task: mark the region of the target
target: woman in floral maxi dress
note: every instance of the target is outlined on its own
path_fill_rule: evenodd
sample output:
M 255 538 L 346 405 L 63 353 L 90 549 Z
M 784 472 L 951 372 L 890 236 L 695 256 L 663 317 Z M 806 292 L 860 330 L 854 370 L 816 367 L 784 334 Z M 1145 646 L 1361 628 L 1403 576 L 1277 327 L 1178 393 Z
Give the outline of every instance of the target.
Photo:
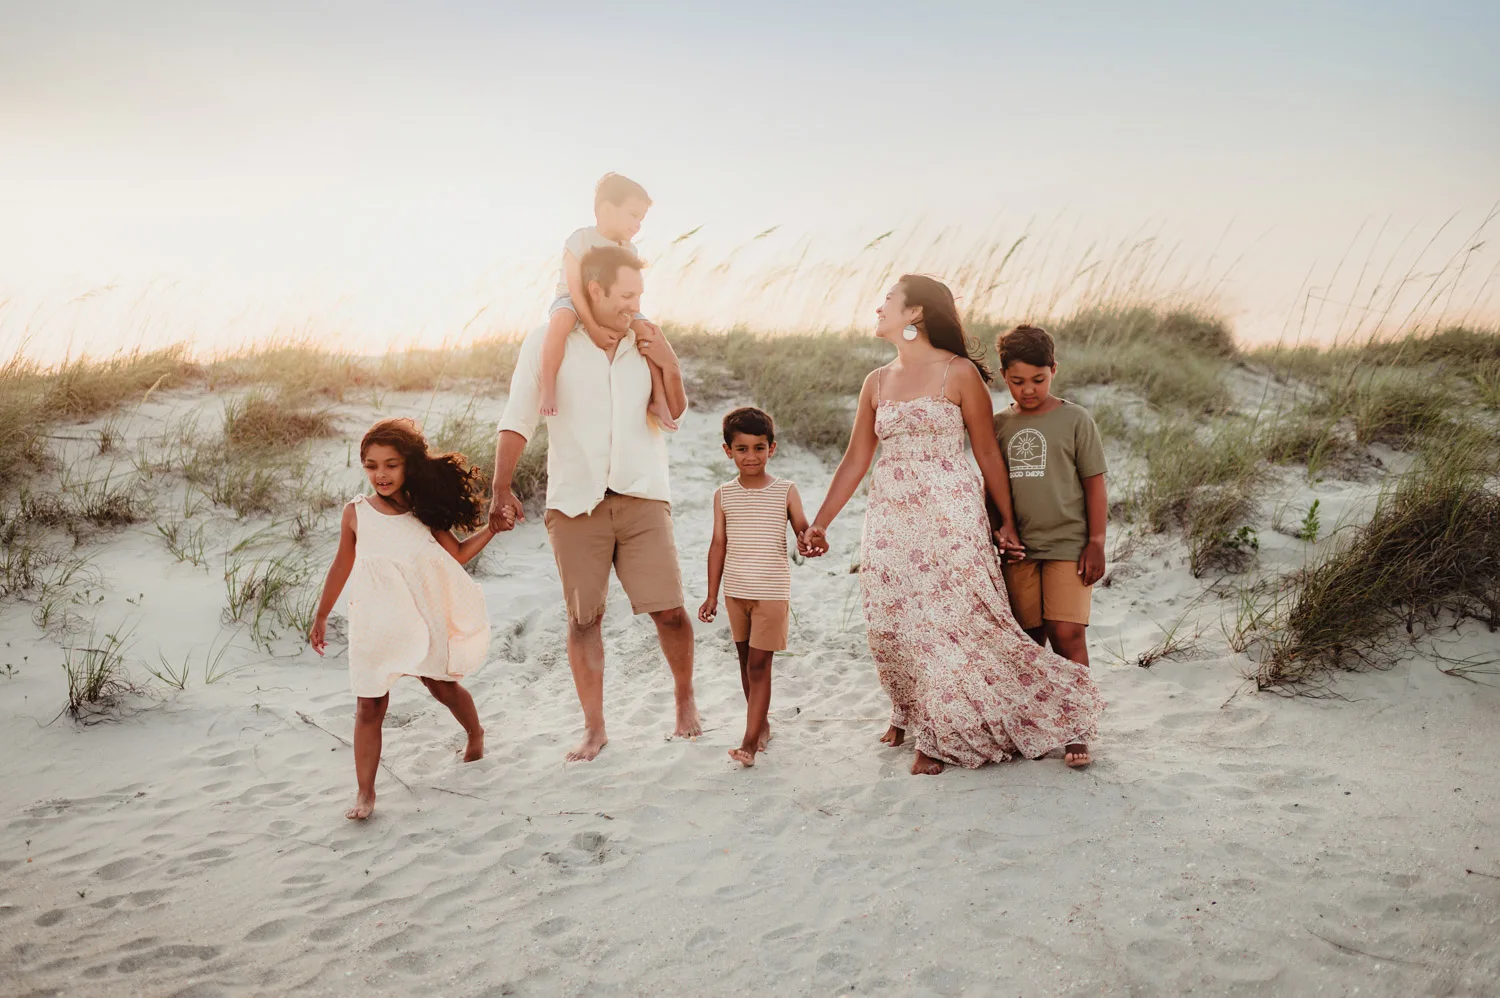
M 1003 521 L 994 538 L 1016 557 L 1024 553 L 1015 532 L 1005 464 L 992 431 L 993 409 L 983 362 L 971 358 L 950 290 L 931 278 L 906 275 L 893 287 L 880 311 L 877 335 L 897 343 L 898 359 L 866 378 L 849 446 L 803 543 L 807 554 L 827 551 L 826 528 L 859 486 L 879 445 L 866 516 L 860 566 L 869 644 L 892 709 L 890 727 L 881 740 L 895 747 L 911 735 L 917 751 L 912 773 L 938 774 L 947 762 L 971 769 L 1018 753 L 1034 759 L 1063 746 L 1069 765 L 1085 765 L 1104 703 L 1085 668 L 1038 645 L 1016 624 L 1010 608 L 984 502 L 986 487 Z M 963 451 L 967 431 L 984 480 L 976 476 Z

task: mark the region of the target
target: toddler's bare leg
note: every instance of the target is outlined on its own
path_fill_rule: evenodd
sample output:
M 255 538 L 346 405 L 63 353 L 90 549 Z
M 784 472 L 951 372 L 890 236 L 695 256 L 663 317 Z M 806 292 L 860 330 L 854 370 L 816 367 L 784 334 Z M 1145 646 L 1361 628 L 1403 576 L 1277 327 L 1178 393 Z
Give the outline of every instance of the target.
M 539 411 L 542 416 L 554 416 L 558 414 L 557 403 L 557 378 L 565 353 L 567 338 L 577 323 L 577 315 L 572 309 L 560 308 L 551 315 L 543 344 L 541 355 L 541 385 Z

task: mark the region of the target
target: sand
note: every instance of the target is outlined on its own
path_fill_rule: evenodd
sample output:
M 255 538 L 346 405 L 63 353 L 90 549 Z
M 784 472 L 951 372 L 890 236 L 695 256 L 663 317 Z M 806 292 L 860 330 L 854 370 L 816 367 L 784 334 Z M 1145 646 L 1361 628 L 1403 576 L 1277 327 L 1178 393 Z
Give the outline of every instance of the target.
M 0 678 L 0 993 L 7 995 L 1225 995 L 1495 995 L 1500 983 L 1500 780 L 1495 779 L 1500 690 L 1448 676 L 1420 652 L 1387 672 L 1337 677 L 1328 700 L 1254 693 L 1219 627 L 1227 605 L 1187 572 L 1180 541 L 1135 544 L 1097 595 L 1091 637 L 1095 673 L 1110 702 L 1092 768 L 1073 773 L 1056 757 L 913 778 L 909 751 L 879 747 L 888 709 L 867 653 L 853 563 L 863 502 L 858 497 L 834 527 L 830 556 L 795 567 L 791 651 L 776 658 L 772 747 L 747 771 L 727 759 L 744 725 L 737 671 L 725 625 L 698 626 L 697 690 L 707 729 L 699 740 L 671 740 L 671 683 L 647 618 L 633 619 L 617 588 L 605 624 L 610 744 L 595 763 L 563 765 L 581 721 L 563 652 L 561 596 L 544 532 L 535 517 L 491 547 L 478 567 L 493 622 L 492 660 L 468 683 L 488 730 L 488 758 L 462 765 L 460 728 L 413 680 L 392 692 L 376 817 L 362 824 L 341 817 L 355 789 L 349 747 L 353 710 L 341 640 L 323 661 L 288 634 L 261 648 L 221 621 L 223 552 L 237 540 L 274 526 L 210 510 L 206 567 L 176 563 L 149 522 L 94 537 L 87 546 L 100 581 L 83 612 L 104 627 L 131 627 L 131 676 L 162 654 L 195 663 L 187 689 L 131 698 L 101 724 L 54 718 L 65 699 L 60 647 L 82 639 L 38 630 L 32 602 L 0 608 L 1 653 L 17 672 Z M 691 609 L 702 599 L 713 486 L 729 475 L 710 414 L 692 414 L 671 445 L 678 540 Z M 1308 484 L 1290 475 L 1262 515 L 1262 566 L 1289 570 L 1313 549 L 1271 528 L 1320 497 L 1325 524 L 1359 517 L 1379 482 Z M 155 399 L 133 417 L 128 433 L 149 438 L 191 406 L 215 414 L 220 401 L 184 393 Z M 790 446 L 774 462 L 815 507 L 832 469 Z M 421 415 L 463 408 L 466 397 L 390 395 L 380 411 Z M 1442 637 L 1448 655 L 1496 654 L 1500 639 L 1470 624 Z M 1185 652 L 1142 669 L 1134 660 L 1173 627 L 1196 639 Z M 359 490 L 343 441 L 319 445 L 340 488 Z M 220 667 L 239 670 L 209 685 L 200 674 L 211 641 L 230 645 Z M 334 538 L 330 515 L 308 551 L 320 574 Z M 343 406 L 341 426 L 354 437 L 376 409 Z M 93 425 L 68 429 L 81 466 Z

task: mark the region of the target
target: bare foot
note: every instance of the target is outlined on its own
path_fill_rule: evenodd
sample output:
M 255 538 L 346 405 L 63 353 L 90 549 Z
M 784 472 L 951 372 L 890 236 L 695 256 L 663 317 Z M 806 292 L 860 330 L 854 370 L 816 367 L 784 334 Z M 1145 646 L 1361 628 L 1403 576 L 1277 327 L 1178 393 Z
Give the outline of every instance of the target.
M 1091 757 L 1087 745 L 1083 743 L 1070 743 L 1065 748 L 1064 760 L 1067 766 L 1071 768 L 1082 768 L 1088 766 L 1091 762 Z
M 554 416 L 558 415 L 558 409 L 556 399 L 555 390 L 550 391 L 544 388 L 541 393 L 541 397 L 539 407 L 539 414 L 543 416 Z
M 756 751 L 742 747 L 728 750 L 729 756 L 746 768 L 754 767 Z
M 767 723 L 759 740 L 756 751 L 761 752 L 766 751 L 769 743 L 772 738 L 772 733 L 769 723 Z
M 904 743 L 904 729 L 891 725 L 885 733 L 880 737 L 879 741 L 892 747 L 898 747 Z
M 463 761 L 467 763 L 480 760 L 484 757 L 484 733 L 482 730 L 469 738 L 463 754 Z
M 911 771 L 913 775 L 937 775 L 943 772 L 944 766 L 942 762 L 927 756 L 921 751 L 917 751 Z
M 678 701 L 676 711 L 676 726 L 674 732 L 674 737 L 694 738 L 702 734 L 701 720 L 694 701 L 690 698 L 686 702 Z
M 669 408 L 665 401 L 651 403 L 647 409 L 656 419 L 659 424 L 665 429 L 674 430 L 678 429 L 678 424 L 672 416 Z
M 584 738 L 577 747 L 566 755 L 565 760 L 569 762 L 584 761 L 591 761 L 596 758 L 608 741 L 607 737 L 603 731 L 595 732 L 586 731 Z
M 375 794 L 372 790 L 369 794 L 361 793 L 357 795 L 356 804 L 346 812 L 345 817 L 351 820 L 363 820 L 368 818 L 373 812 L 375 804 Z

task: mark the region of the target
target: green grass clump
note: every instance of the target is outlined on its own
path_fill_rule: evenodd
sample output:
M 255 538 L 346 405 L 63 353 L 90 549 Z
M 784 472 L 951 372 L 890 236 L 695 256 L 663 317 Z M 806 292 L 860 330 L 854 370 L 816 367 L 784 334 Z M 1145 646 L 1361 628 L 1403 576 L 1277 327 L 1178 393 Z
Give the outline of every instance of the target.
M 223 436 L 229 448 L 247 450 L 294 447 L 314 438 L 334 436 L 335 425 L 330 413 L 310 410 L 290 403 L 283 397 L 277 397 L 263 391 L 255 391 L 241 398 L 232 400 L 225 405 Z
M 1413 370 L 1361 368 L 1335 375 L 1328 387 L 1328 398 L 1322 409 L 1331 416 L 1352 416 L 1356 439 L 1362 444 L 1381 443 L 1398 448 L 1412 447 L 1425 437 L 1450 429 L 1459 406 L 1450 382 L 1435 374 Z
M 1387 665 L 1401 650 L 1396 639 L 1403 630 L 1413 637 L 1445 616 L 1483 620 L 1492 630 L 1500 628 L 1500 493 L 1492 478 L 1500 468 L 1490 439 L 1468 431 L 1428 448 L 1416 465 L 1382 495 L 1372 520 L 1351 534 L 1328 559 L 1298 579 L 1287 610 L 1271 632 L 1269 651 L 1256 676 L 1260 688 L 1299 688 L 1324 669 Z

